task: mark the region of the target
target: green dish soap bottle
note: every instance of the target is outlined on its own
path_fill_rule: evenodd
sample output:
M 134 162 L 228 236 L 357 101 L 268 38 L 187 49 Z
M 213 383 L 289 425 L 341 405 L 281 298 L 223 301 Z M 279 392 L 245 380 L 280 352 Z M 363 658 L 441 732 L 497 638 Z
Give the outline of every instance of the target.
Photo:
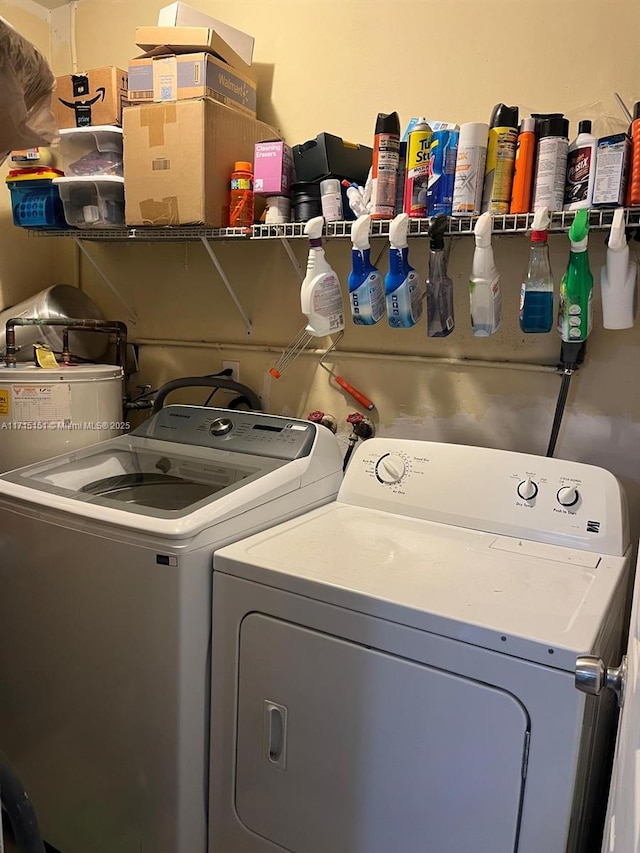
M 592 329 L 592 303 L 593 277 L 589 266 L 588 251 L 589 211 L 584 209 L 577 212 L 568 234 L 571 245 L 568 267 L 561 280 L 558 322 L 558 330 L 564 342 L 581 342 L 586 340 Z

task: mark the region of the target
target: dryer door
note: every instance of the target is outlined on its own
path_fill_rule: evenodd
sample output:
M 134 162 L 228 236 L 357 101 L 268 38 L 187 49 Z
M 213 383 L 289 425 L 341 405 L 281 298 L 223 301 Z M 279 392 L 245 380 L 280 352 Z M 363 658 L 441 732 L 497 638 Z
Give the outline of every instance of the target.
M 241 626 L 236 764 L 236 810 L 246 828 L 294 853 L 469 853 L 516 850 L 529 730 L 528 714 L 514 696 L 488 685 L 253 612 L 244 619 Z
M 637 568 L 626 659 L 627 670 L 624 682 L 624 703 L 620 716 L 612 778 L 602 849 L 602 853 L 640 853 L 640 575 Z

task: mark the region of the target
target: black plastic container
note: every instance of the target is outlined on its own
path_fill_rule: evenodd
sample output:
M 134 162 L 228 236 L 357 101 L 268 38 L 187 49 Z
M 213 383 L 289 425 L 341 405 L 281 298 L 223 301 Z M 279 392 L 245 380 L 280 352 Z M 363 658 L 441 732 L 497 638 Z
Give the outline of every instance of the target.
M 322 215 L 322 210 L 320 188 L 319 182 L 297 182 L 291 186 L 291 217 L 294 222 L 305 222 L 312 218 Z
M 364 186 L 372 161 L 372 148 L 350 143 L 337 136 L 326 133 L 321 133 L 314 139 L 292 147 L 297 180 L 301 182 L 317 181 L 331 176 L 347 179 Z

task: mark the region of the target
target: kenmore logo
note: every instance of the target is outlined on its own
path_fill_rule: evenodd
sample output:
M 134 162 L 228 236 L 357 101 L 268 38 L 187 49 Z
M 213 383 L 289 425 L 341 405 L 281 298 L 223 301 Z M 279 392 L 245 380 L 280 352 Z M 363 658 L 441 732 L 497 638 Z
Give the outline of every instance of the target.
M 587 532 L 592 533 L 599 533 L 600 529 L 600 522 L 596 521 L 588 520 L 587 523 Z
M 190 419 L 191 415 L 179 413 L 171 412 L 169 414 L 170 417 L 174 417 L 186 419 Z

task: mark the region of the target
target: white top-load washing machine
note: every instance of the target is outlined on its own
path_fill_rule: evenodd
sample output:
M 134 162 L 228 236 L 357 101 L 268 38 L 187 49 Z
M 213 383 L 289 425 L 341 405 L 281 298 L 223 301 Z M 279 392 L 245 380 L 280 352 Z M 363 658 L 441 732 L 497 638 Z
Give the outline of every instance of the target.
M 212 559 L 213 549 L 326 502 L 335 496 L 342 478 L 342 459 L 336 439 L 326 428 L 304 421 L 259 413 L 170 405 L 129 434 L 0 476 L 0 747 L 8 756 L 34 802 L 44 838 L 63 853 L 204 853 L 207 847 L 208 758 Z
M 615 716 L 614 695 L 589 696 L 575 688 L 576 657 L 590 653 L 612 663 L 621 648 L 629 577 L 630 549 L 625 497 L 614 475 L 590 465 L 482 448 L 380 438 L 367 441 L 355 452 L 336 502 L 217 551 L 214 564 L 211 790 L 211 853 L 557 853 L 593 850 L 604 816 Z

